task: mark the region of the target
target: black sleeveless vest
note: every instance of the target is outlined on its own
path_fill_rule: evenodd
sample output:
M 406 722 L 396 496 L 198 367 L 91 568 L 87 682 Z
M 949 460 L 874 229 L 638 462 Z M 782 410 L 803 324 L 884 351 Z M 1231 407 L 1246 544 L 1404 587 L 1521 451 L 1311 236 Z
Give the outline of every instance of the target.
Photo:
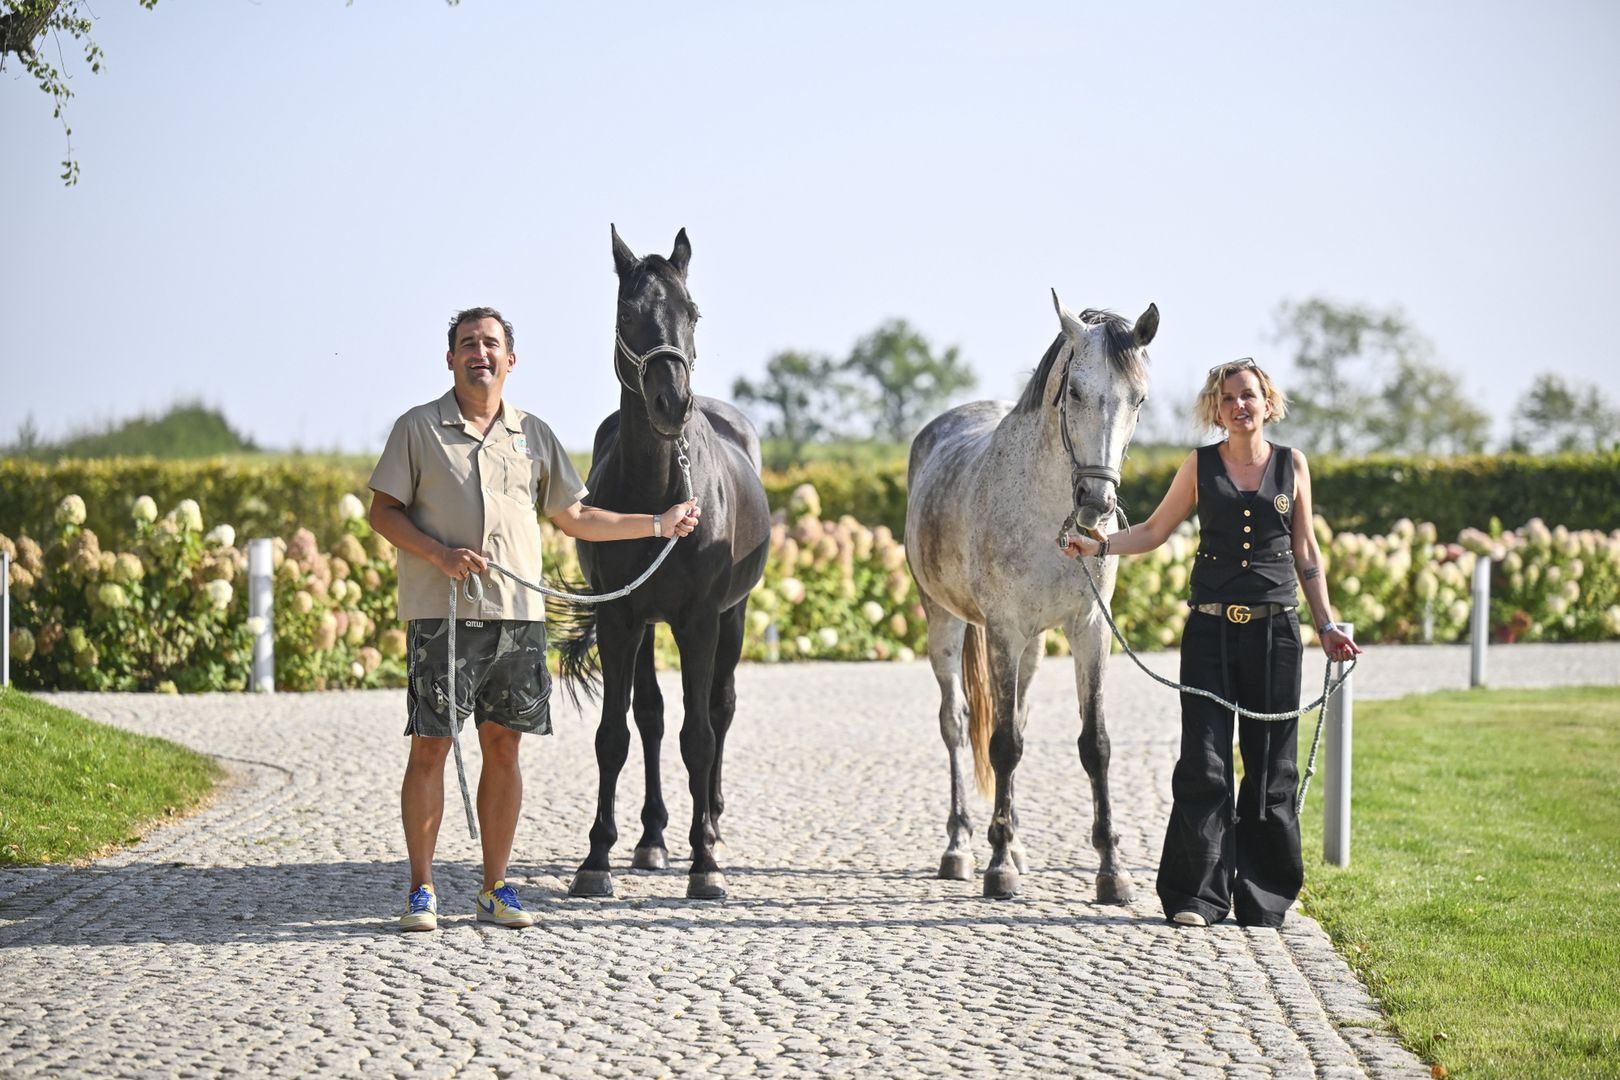
M 1225 471 L 1217 444 L 1199 448 L 1197 464 L 1197 509 L 1200 531 L 1200 545 L 1191 575 L 1192 603 L 1278 603 L 1292 605 L 1297 601 L 1296 575 L 1292 551 L 1294 472 L 1291 448 L 1272 443 L 1272 456 L 1256 493 L 1240 493 Z

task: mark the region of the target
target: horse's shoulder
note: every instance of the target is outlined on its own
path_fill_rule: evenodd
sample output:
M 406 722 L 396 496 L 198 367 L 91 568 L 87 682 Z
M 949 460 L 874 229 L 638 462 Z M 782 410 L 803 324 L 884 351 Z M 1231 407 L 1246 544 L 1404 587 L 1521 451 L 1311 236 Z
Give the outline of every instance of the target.
M 617 440 L 620 427 L 620 412 L 616 410 L 602 420 L 595 434 L 593 441 L 593 460 L 602 456 L 605 450 Z

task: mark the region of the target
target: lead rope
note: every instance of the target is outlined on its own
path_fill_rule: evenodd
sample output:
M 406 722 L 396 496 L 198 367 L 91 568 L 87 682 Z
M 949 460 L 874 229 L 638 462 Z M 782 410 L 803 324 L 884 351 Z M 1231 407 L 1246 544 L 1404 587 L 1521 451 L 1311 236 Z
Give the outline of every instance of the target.
M 451 737 L 459 784 L 471 839 L 478 839 L 476 819 L 466 776 L 459 737 L 461 714 L 456 699 L 456 626 L 458 619 L 458 583 L 452 579 L 449 585 L 448 610 L 449 623 L 447 647 Z M 486 561 L 488 569 L 498 572 L 518 584 L 546 596 L 589 605 L 599 604 L 621 598 L 645 583 L 668 557 L 678 538 L 671 524 L 671 533 L 662 549 L 648 568 L 631 583 L 613 592 L 600 594 L 578 594 L 552 589 L 539 582 L 525 579 L 493 560 Z M 677 463 L 682 473 L 686 501 L 693 497 L 687 439 L 682 435 L 677 442 Z M 484 599 L 484 587 L 480 576 L 470 575 L 462 583 L 468 602 L 478 606 Z
M 1234 717 L 1246 716 L 1268 722 L 1299 718 L 1314 709 L 1319 710 L 1316 728 L 1306 770 L 1296 802 L 1296 814 L 1302 811 L 1320 745 L 1327 701 L 1342 687 L 1359 662 L 1353 658 L 1336 681 L 1332 676 L 1332 660 L 1325 663 L 1322 695 L 1316 700 L 1296 710 L 1284 712 L 1263 712 L 1250 710 L 1202 688 L 1188 686 L 1162 676 L 1148 668 L 1130 646 L 1119 629 L 1106 602 L 1102 599 L 1098 585 L 1084 559 L 1077 560 L 1115 638 L 1135 664 L 1154 681 L 1179 692 L 1202 696 L 1233 712 Z

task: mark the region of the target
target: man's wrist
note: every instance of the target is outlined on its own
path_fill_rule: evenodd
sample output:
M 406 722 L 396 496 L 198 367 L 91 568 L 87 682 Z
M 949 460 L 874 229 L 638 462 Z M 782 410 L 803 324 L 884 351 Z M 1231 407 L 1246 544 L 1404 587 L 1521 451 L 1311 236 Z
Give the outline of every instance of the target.
M 1330 619 L 1319 627 L 1318 626 L 1317 631 L 1319 636 L 1324 636 L 1333 631 L 1340 629 L 1340 625 Z

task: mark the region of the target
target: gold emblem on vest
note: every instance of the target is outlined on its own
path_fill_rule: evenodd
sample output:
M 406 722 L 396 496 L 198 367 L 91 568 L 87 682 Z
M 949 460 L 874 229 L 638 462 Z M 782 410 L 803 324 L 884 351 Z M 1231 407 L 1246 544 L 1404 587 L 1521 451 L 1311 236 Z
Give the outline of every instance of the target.
M 1252 618 L 1252 611 L 1247 605 L 1231 604 L 1226 609 L 1225 613 L 1228 620 L 1235 624 L 1245 624 L 1250 622 Z
M 1290 506 L 1290 502 L 1289 497 L 1285 494 L 1278 494 L 1274 501 L 1274 505 L 1279 513 L 1287 513 Z

